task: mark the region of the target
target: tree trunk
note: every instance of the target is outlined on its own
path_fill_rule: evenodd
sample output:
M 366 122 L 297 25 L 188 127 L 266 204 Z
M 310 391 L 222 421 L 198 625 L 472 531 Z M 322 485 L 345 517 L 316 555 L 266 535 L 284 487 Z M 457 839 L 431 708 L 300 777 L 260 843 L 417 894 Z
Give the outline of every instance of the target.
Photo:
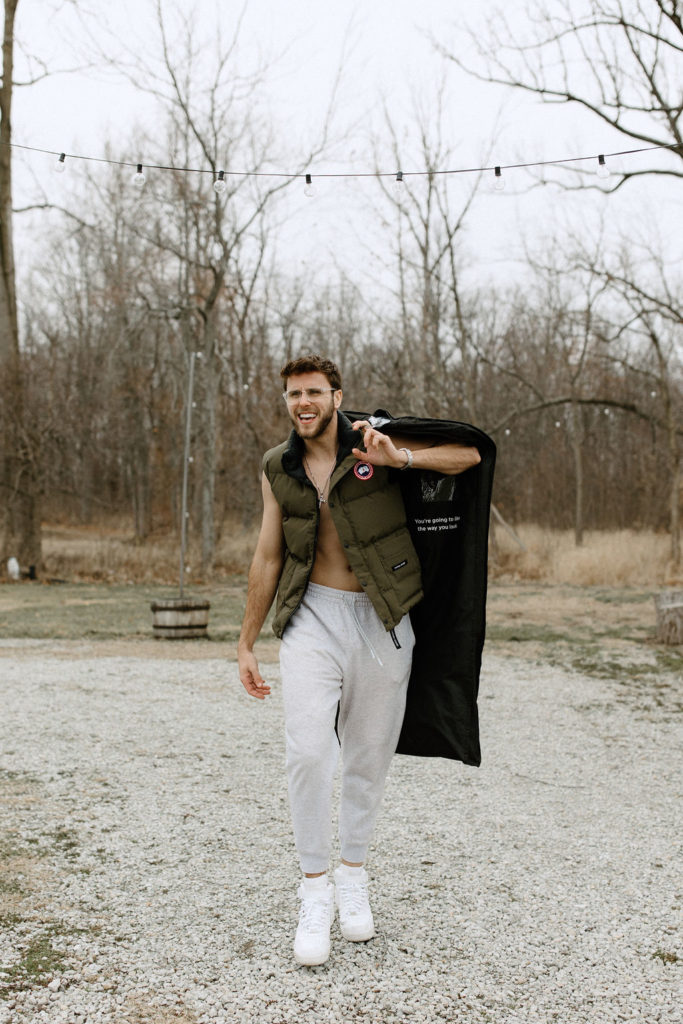
M 671 558 L 673 569 L 678 570 L 681 564 L 680 515 L 681 471 L 681 454 L 678 436 L 676 417 L 673 400 L 669 390 L 669 383 L 667 378 L 664 396 L 665 400 L 670 468 L 670 523 L 671 545 Z
M 9 556 L 15 556 L 24 570 L 33 565 L 38 573 L 42 566 L 40 508 L 40 480 L 37 439 L 32 435 L 27 420 L 19 345 L 12 228 L 11 110 L 13 86 L 13 63 L 14 23 L 18 0 L 4 0 L 4 29 L 2 49 L 2 82 L 0 89 L 0 438 L 2 445 L 0 460 L 0 506 L 4 511 L 0 525 L 0 558 L 3 566 Z
M 141 543 L 149 536 L 151 526 L 149 466 L 148 453 L 139 445 L 137 455 L 132 466 L 132 498 L 134 517 L 136 543 Z
M 674 569 L 679 569 L 681 562 L 680 517 L 681 483 L 680 453 L 678 449 L 677 439 L 674 434 L 674 442 L 672 446 L 672 457 L 673 469 L 671 483 L 670 506 L 671 554 Z
M 656 633 L 658 641 L 667 644 L 676 645 L 683 644 L 683 591 L 669 590 L 655 595 L 655 603 L 657 628 Z
M 204 390 L 205 404 L 203 415 L 201 471 L 201 568 L 203 576 L 210 574 L 214 563 L 216 539 L 215 520 L 216 431 L 216 409 L 217 375 L 209 369 L 207 382 Z
M 4 0 L 5 17 L 4 21 L 2 83 L 0 87 L 0 327 L 0 358 L 5 373 L 11 375 L 18 372 L 19 355 L 12 228 L 12 189 L 11 116 L 13 65 L 13 43 L 14 21 L 18 0 Z
M 574 461 L 575 475 L 575 502 L 574 523 L 575 547 L 583 546 L 584 532 L 584 483 L 583 460 L 583 426 L 581 420 L 581 411 L 574 401 L 571 407 L 572 420 L 571 435 L 571 443 Z
M 672 566 L 676 571 L 681 565 L 680 520 L 681 454 L 678 437 L 676 412 L 672 392 L 672 374 L 658 338 L 654 331 L 650 329 L 650 338 L 654 347 L 660 370 L 660 380 L 667 434 L 670 474 L 670 508 L 669 523 L 671 539 L 670 544 Z
M 216 541 L 215 518 L 216 439 L 216 409 L 220 368 L 217 364 L 215 349 L 215 338 L 213 322 L 210 316 L 206 323 L 204 334 L 203 355 L 200 372 L 202 377 L 200 419 L 201 423 L 200 438 L 201 449 L 200 456 L 201 477 L 200 482 L 201 553 L 201 568 L 202 576 L 208 576 L 213 569 Z

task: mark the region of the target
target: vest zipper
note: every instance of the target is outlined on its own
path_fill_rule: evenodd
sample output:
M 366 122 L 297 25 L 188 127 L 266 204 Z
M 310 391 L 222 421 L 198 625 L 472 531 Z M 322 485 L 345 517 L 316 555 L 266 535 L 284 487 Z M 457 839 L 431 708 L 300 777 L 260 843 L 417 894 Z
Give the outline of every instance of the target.
M 291 613 L 288 619 L 289 622 L 303 602 L 313 569 L 315 561 L 320 520 L 320 505 L 317 500 L 318 495 L 316 490 L 316 520 L 312 557 L 309 570 L 301 596 L 296 606 Z M 315 490 L 314 486 L 307 477 L 306 481 L 311 490 Z

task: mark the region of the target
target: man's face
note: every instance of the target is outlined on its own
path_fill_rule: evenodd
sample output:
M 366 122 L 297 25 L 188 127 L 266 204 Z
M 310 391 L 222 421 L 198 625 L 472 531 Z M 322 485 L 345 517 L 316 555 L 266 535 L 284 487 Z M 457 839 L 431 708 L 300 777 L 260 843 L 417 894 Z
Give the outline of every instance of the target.
M 328 427 L 341 403 L 342 397 L 341 389 L 332 393 L 327 377 L 318 371 L 290 376 L 286 384 L 286 392 L 301 391 L 301 397 L 295 402 L 287 402 L 288 413 L 298 434 L 307 441 L 320 437 Z M 306 393 L 306 389 L 319 389 L 323 392 L 319 398 L 311 399 Z

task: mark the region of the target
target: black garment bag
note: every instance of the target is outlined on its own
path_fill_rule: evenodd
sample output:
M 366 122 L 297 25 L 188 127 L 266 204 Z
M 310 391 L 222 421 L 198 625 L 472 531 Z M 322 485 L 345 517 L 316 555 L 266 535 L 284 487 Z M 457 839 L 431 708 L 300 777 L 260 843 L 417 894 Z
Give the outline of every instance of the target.
M 404 416 L 395 418 L 381 409 L 372 415 L 344 411 L 349 420 L 368 419 L 378 430 L 401 438 L 461 444 L 478 448 L 482 462 L 456 477 L 422 470 L 398 471 L 410 532 L 420 560 L 425 597 L 410 613 L 416 639 L 405 716 L 397 750 L 401 754 L 447 757 L 475 766 L 481 763 L 477 702 L 482 649 L 484 643 L 489 517 L 496 448 L 493 440 L 476 427 L 461 422 Z

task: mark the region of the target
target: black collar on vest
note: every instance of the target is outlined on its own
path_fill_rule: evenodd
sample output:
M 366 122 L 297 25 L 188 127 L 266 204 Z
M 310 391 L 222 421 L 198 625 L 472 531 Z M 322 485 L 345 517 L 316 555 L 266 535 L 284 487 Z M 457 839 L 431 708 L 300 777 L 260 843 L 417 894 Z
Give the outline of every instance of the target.
M 295 429 L 293 428 L 282 456 L 282 467 L 288 475 L 304 482 L 308 479 L 303 466 L 304 442 Z M 337 411 L 338 446 L 337 457 L 335 465 L 339 465 L 351 452 L 354 447 L 358 447 L 362 442 L 362 436 L 361 432 L 352 428 L 350 420 L 342 413 Z

